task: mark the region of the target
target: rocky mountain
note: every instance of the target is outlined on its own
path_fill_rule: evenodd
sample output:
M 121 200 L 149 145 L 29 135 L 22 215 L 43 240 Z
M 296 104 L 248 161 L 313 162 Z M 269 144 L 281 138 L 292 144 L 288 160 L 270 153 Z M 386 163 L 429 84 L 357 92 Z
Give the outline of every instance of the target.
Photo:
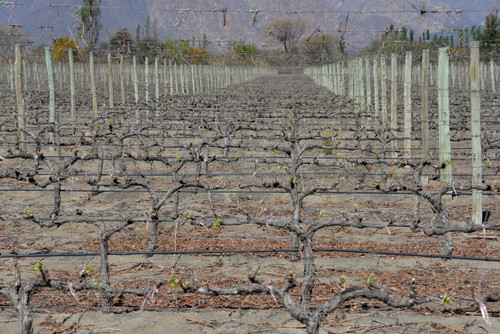
M 365 45 L 391 24 L 398 28 L 404 26 L 415 31 L 416 37 L 428 29 L 433 33 L 482 24 L 486 15 L 498 5 L 499 0 L 416 0 L 412 1 L 390 0 L 286 0 L 279 1 L 267 0 L 103 0 L 101 40 L 104 40 L 120 28 L 129 28 L 134 34 L 138 24 L 144 26 L 147 15 L 156 24 L 158 35 L 162 40 L 167 37 L 210 41 L 211 48 L 223 48 L 231 41 L 242 39 L 253 42 L 260 47 L 272 46 L 262 33 L 263 25 L 273 19 L 284 16 L 300 18 L 309 22 L 309 35 L 318 27 L 323 32 L 339 35 L 339 30 L 346 30 L 345 37 L 350 48 L 359 48 Z M 82 4 L 82 0 L 19 0 L 0 3 L 0 25 L 21 25 L 26 33 L 32 36 L 37 43 L 49 43 L 55 38 L 62 36 L 76 36 L 78 23 L 78 6 Z

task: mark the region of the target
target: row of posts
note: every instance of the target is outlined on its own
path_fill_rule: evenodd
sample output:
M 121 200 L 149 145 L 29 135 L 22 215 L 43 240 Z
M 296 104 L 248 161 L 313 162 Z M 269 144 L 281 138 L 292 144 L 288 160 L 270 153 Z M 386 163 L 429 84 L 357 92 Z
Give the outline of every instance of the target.
M 30 81 L 26 62 L 22 57 L 20 45 L 15 45 L 15 53 L 14 66 L 10 66 L 9 70 L 1 73 L 7 73 L 11 88 L 15 90 L 17 105 L 17 117 L 19 144 L 20 150 L 25 151 L 26 138 L 25 127 L 26 122 L 24 92 L 30 89 L 42 90 L 45 83 L 48 90 L 49 99 L 48 114 L 49 124 L 57 128 L 58 118 L 56 112 L 56 74 L 59 84 L 59 92 L 63 92 L 69 77 L 70 99 L 70 116 L 73 126 L 76 122 L 77 114 L 77 67 L 81 78 L 80 89 L 87 91 L 90 87 L 92 102 L 92 109 L 94 117 L 99 117 L 98 92 L 98 81 L 107 83 L 107 100 L 109 108 L 115 108 L 117 103 L 115 96 L 115 86 L 119 86 L 120 94 L 120 105 L 126 105 L 131 99 L 135 105 L 161 102 L 162 97 L 177 95 L 193 95 L 234 85 L 265 75 L 275 74 L 277 70 L 255 67 L 218 66 L 201 65 L 173 64 L 164 61 L 160 65 L 160 59 L 155 58 L 151 65 L 148 56 L 144 60 L 144 64 L 138 64 L 137 58 L 133 55 L 131 67 L 121 55 L 118 64 L 114 64 L 111 54 L 107 54 L 107 64 L 102 66 L 96 63 L 93 52 L 89 53 L 88 63 L 81 63 L 76 66 L 73 50 L 68 48 L 68 54 L 69 76 L 65 69 L 65 65 L 59 62 L 59 71 L 55 73 L 50 47 L 44 49 L 46 75 L 41 74 L 42 67 L 35 62 L 31 68 L 31 76 Z M 133 98 L 128 98 L 130 80 L 132 85 Z M 49 139 L 54 144 L 54 132 L 49 132 Z M 163 90 L 160 89 L 160 80 L 163 84 Z M 141 73 L 143 81 L 138 80 Z M 119 84 L 115 83 L 117 76 Z M 101 71 L 97 69 L 98 65 Z
M 81 76 L 80 89 L 90 90 L 92 98 L 92 109 L 95 117 L 99 113 L 98 96 L 107 90 L 107 101 L 109 108 L 114 108 L 117 104 L 116 87 L 119 87 L 120 104 L 124 106 L 128 103 L 143 104 L 160 101 L 162 97 L 174 95 L 194 95 L 238 84 L 252 79 L 259 76 L 274 74 L 275 70 L 266 68 L 252 67 L 222 66 L 175 64 L 155 58 L 151 61 L 147 56 L 143 60 L 143 64 L 139 64 L 137 58 L 133 55 L 131 65 L 121 55 L 118 64 L 114 63 L 111 53 L 107 55 L 107 65 L 96 64 L 93 52 L 89 53 L 88 63 L 75 63 L 73 49 L 68 49 L 68 56 L 69 74 L 66 65 L 61 62 L 56 67 L 52 62 L 50 47 L 45 47 L 46 75 L 42 75 L 38 63 L 28 64 L 22 59 L 20 46 L 16 44 L 14 66 L 10 66 L 10 70 L 1 72 L 7 73 L 11 88 L 16 91 L 19 111 L 23 108 L 22 92 L 30 89 L 45 90 L 44 85 L 49 91 L 49 122 L 55 122 L 55 81 L 59 82 L 59 92 L 63 91 L 69 80 L 70 94 L 70 114 L 73 121 L 76 117 L 77 75 Z M 98 82 L 107 82 L 107 89 L 99 92 Z M 128 97 L 128 86 L 132 86 L 133 97 Z M 18 122 L 23 117 L 20 112 Z
M 346 66 L 340 63 L 330 64 L 319 67 L 309 67 L 304 70 L 318 84 L 324 86 L 338 95 L 347 95 L 355 102 L 360 110 L 372 113 L 373 118 L 384 129 L 395 139 L 397 135 L 398 124 L 398 108 L 397 103 L 398 85 L 397 56 L 393 54 L 391 58 L 390 84 L 390 105 L 388 105 L 388 77 L 386 65 L 386 56 L 380 55 L 371 59 L 367 57 L 352 60 Z M 442 186 L 453 186 L 452 167 L 449 99 L 450 77 L 450 68 L 456 70 L 451 77 L 455 80 L 467 71 L 457 71 L 457 66 L 450 66 L 448 48 L 439 48 L 436 80 L 432 76 L 431 67 L 436 66 L 430 63 L 429 50 L 422 50 L 422 62 L 417 71 L 412 72 L 412 51 L 405 53 L 403 96 L 404 101 L 403 114 L 403 158 L 411 160 L 412 142 L 412 102 L 411 95 L 413 78 L 418 78 L 421 91 L 421 162 L 429 161 L 430 126 L 429 113 L 429 88 L 436 82 L 438 95 L 438 129 L 440 180 Z M 486 74 L 489 73 L 492 93 L 496 92 L 495 79 L 496 65 L 492 60 L 489 64 L 489 72 L 480 61 L 479 42 L 473 41 L 470 48 L 469 80 L 461 78 L 465 83 L 465 88 L 470 90 L 470 107 L 472 154 L 472 221 L 476 224 L 482 224 L 482 160 L 481 137 L 481 91 L 484 87 Z M 397 140 L 391 140 L 394 159 L 398 157 Z M 428 183 L 428 171 L 424 169 L 422 179 L 424 185 Z M 373 93 L 370 78 L 373 77 Z M 370 61 L 373 65 L 371 71 Z

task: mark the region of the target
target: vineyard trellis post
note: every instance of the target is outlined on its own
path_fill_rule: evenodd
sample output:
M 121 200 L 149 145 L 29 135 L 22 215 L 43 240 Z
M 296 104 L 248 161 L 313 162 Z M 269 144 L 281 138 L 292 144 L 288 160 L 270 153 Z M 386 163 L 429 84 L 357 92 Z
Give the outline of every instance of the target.
M 107 53 L 107 68 L 108 78 L 109 98 L 109 106 L 110 108 L 114 108 L 114 95 L 113 78 L 112 59 L 111 53 Z
M 52 145 L 56 144 L 55 143 L 55 133 L 57 132 L 56 123 L 57 119 L 56 115 L 55 96 L 55 92 L 54 73 L 51 54 L 50 47 L 46 45 L 45 50 L 45 56 L 47 72 L 48 79 L 49 97 L 49 123 L 52 128 L 49 132 L 49 140 Z
M 135 103 L 138 104 L 139 102 L 139 95 L 138 84 L 137 65 L 137 59 L 135 55 L 133 57 L 133 81 L 134 93 Z
M 154 71 L 155 89 L 155 102 L 158 103 L 160 95 L 159 84 L 159 72 L 158 61 L 158 57 L 155 57 L 154 66 Z M 156 110 L 156 115 L 154 116 L 158 116 L 158 110 Z
M 390 117 L 390 132 L 393 139 L 391 143 L 392 153 L 392 158 L 398 158 L 398 144 L 396 139 L 397 135 L 398 123 L 397 102 L 398 84 L 398 65 L 397 56 L 394 52 L 391 55 L 391 103 L 390 108 L 391 112 Z
M 22 68 L 21 63 L 22 61 L 21 48 L 19 44 L 15 44 L 15 87 L 17 104 L 18 120 L 18 129 L 19 149 L 22 153 L 26 153 L 26 148 L 25 117 L 25 106 L 23 93 L 22 86 Z
M 381 55 L 380 58 L 381 81 L 381 106 L 382 126 L 384 130 L 386 130 L 388 125 L 388 112 L 387 89 L 387 68 L 386 59 L 385 55 Z
M 379 61 L 377 57 L 373 57 L 373 84 L 374 106 L 374 127 L 375 129 L 379 129 L 380 123 L 380 119 L 379 91 L 379 72 L 378 67 Z
M 491 88 L 493 93 L 496 93 L 495 70 L 495 65 L 493 57 L 490 60 L 490 70 Z
M 96 82 L 95 73 L 94 54 L 93 51 L 90 51 L 89 54 L 90 77 L 91 85 L 92 105 L 92 109 L 94 114 L 94 117 L 97 117 L 97 112 L 98 108 L 97 103 Z
M 68 48 L 69 70 L 70 68 L 70 116 L 73 128 L 73 132 L 75 132 L 76 128 L 76 101 L 75 82 L 75 78 L 74 59 L 73 50 L 72 48 Z
M 430 68 L 429 49 L 422 50 L 421 84 L 421 151 L 421 157 L 422 163 L 429 160 L 429 131 L 430 127 L 429 120 L 429 82 Z M 424 166 L 422 171 L 421 180 L 422 185 L 427 185 L 429 178 L 428 174 L 429 170 L 428 166 Z
M 148 103 L 149 101 L 149 59 L 147 55 L 144 62 L 145 62 L 144 66 L 145 70 L 145 102 Z
M 407 159 L 411 159 L 412 155 L 411 148 L 412 150 L 412 106 L 411 94 L 412 84 L 412 51 L 405 52 L 404 88 L 404 151 L 405 152 L 404 157 Z
M 449 61 L 448 48 L 444 47 L 439 49 L 438 68 L 438 110 L 439 144 L 439 159 L 440 181 L 442 186 L 452 186 L 452 173 L 451 150 L 450 116 L 449 103 Z
M 174 79 L 173 74 L 174 76 L 173 67 L 171 61 L 169 61 L 168 66 L 168 77 L 169 91 L 169 95 L 172 96 L 174 95 Z
M 481 139 L 481 99 L 479 64 L 480 64 L 479 45 L 479 41 L 472 41 L 470 48 L 470 70 L 471 92 L 471 131 L 472 153 L 472 221 L 474 225 L 483 223 L 482 218 L 482 192 L 480 188 L 482 184 L 482 162 Z
M 119 74 L 120 86 L 121 101 L 121 105 L 124 106 L 126 102 L 125 88 L 124 77 L 124 56 L 120 54 Z
M 8 79 L 9 77 L 10 90 L 13 91 L 15 90 L 14 79 L 15 74 L 15 70 L 11 60 L 9 58 L 9 64 Z

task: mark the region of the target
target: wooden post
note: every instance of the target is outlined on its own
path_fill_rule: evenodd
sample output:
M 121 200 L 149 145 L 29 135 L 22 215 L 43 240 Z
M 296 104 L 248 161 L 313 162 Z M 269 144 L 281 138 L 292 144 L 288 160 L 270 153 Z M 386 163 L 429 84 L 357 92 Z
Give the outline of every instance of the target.
M 186 94 L 186 90 L 185 79 L 186 79 L 185 74 L 185 66 L 184 64 L 180 64 L 179 69 L 179 76 L 180 82 L 181 94 Z
M 155 100 L 157 104 L 159 101 L 160 93 L 159 84 L 159 74 L 158 61 L 158 57 L 155 57 L 154 68 L 155 91 Z
M 113 77 L 112 64 L 112 60 L 111 53 L 108 53 L 107 58 L 107 69 L 108 77 L 109 97 L 109 106 L 110 108 L 114 108 L 114 96 Z
M 374 125 L 375 129 L 379 129 L 380 122 L 379 117 L 380 117 L 379 92 L 379 78 L 378 67 L 379 61 L 377 57 L 373 57 L 373 79 L 374 107 L 374 118 L 375 116 Z
M 135 54 L 133 57 L 133 83 L 134 91 L 135 103 L 138 104 L 139 102 L 139 96 L 138 83 L 137 64 L 137 60 Z
M 173 75 L 175 90 L 175 94 L 178 95 L 180 91 L 179 88 L 178 70 L 178 65 L 175 63 L 174 62 L 173 69 Z
M 481 123 L 480 119 L 481 113 L 481 103 L 480 94 L 481 96 L 479 66 L 480 62 L 479 41 L 472 41 L 470 49 L 471 56 L 470 63 L 471 97 L 471 131 L 472 153 L 472 212 L 471 216 L 473 225 L 480 225 L 483 223 L 482 218 L 482 192 L 480 188 L 482 184 L 482 160 L 481 137 Z
M 145 58 L 145 100 L 147 104 L 149 101 L 149 61 L 147 55 Z
M 56 121 L 57 123 L 55 100 L 55 91 L 54 74 L 50 49 L 50 47 L 46 45 L 45 50 L 45 56 L 47 72 L 48 77 L 49 99 L 49 124 L 53 127 L 49 134 L 49 140 L 51 144 L 55 144 L 55 134 L 57 131 L 57 126 Z
M 21 153 L 26 153 L 26 149 L 25 116 L 25 105 L 22 88 L 22 63 L 21 48 L 19 44 L 15 44 L 15 61 L 14 66 L 15 76 L 15 86 L 17 106 L 18 118 L 18 141 L 19 139 L 18 147 Z
M 381 107 L 382 125 L 385 131 L 386 129 L 387 131 L 388 121 L 388 112 L 387 89 L 387 70 L 386 59 L 385 55 L 380 55 L 380 59 L 381 81 Z
M 438 68 L 438 116 L 439 138 L 439 158 L 440 176 L 441 186 L 452 186 L 452 173 L 451 150 L 450 118 L 449 103 L 449 63 L 448 48 L 444 47 L 439 49 Z
M 365 70 L 364 74 L 366 78 L 366 103 L 367 107 L 371 108 L 372 104 L 372 100 L 371 81 L 370 60 L 368 56 L 365 56 Z
M 120 79 L 120 86 L 121 104 L 122 106 L 126 104 L 125 86 L 124 77 L 124 56 L 120 54 L 119 74 Z
M 411 159 L 412 155 L 411 148 L 412 150 L 412 112 L 411 107 L 412 103 L 411 99 L 412 75 L 412 52 L 408 50 L 405 54 L 405 60 L 404 83 L 404 132 L 403 136 L 404 138 L 404 153 L 406 159 Z
M 73 133 L 75 132 L 76 128 L 76 101 L 75 80 L 75 76 L 74 61 L 73 50 L 72 48 L 68 48 L 69 70 L 70 68 L 70 105 L 71 103 L 70 110 L 70 115 L 73 128 Z
M 11 92 L 15 90 L 14 79 L 15 73 L 14 67 L 11 60 L 9 58 L 9 80 Z
M 398 144 L 396 139 L 397 135 L 398 122 L 397 103 L 398 84 L 397 75 L 397 70 L 398 64 L 397 59 L 397 55 L 393 53 L 391 56 L 391 106 L 390 129 L 391 135 L 393 139 L 391 143 L 392 153 L 392 158 L 398 158 Z
M 172 63 L 169 61 L 168 71 L 169 79 L 169 95 L 172 96 L 174 95 L 174 80 L 173 75 L 174 75 Z
M 429 121 L 429 110 L 428 106 L 429 88 L 429 78 L 430 70 L 429 49 L 425 49 L 422 53 L 422 63 L 421 86 L 421 136 L 422 144 L 421 142 L 422 151 L 421 156 L 422 162 L 429 161 L 429 146 L 430 142 L 429 133 L 430 126 Z M 421 182 L 424 186 L 428 184 L 428 175 L 429 169 L 427 165 L 422 171 Z
M 95 74 L 94 55 L 93 51 L 89 51 L 90 75 L 91 87 L 92 103 L 92 107 L 94 115 L 94 117 L 98 117 L 97 110 L 98 108 L 97 103 L 96 82 Z
M 28 88 L 27 89 L 28 76 L 27 65 L 25 60 L 22 60 L 22 73 L 24 74 L 23 77 L 23 89 L 25 92 Z
M 190 65 L 191 83 L 191 87 L 192 85 L 191 91 L 192 95 L 195 95 L 196 93 L 196 88 L 195 71 L 195 66 L 197 66 L 192 64 Z
M 491 84 L 491 88 L 493 93 L 496 93 L 495 72 L 495 64 L 493 58 L 491 58 L 490 61 L 490 72 Z

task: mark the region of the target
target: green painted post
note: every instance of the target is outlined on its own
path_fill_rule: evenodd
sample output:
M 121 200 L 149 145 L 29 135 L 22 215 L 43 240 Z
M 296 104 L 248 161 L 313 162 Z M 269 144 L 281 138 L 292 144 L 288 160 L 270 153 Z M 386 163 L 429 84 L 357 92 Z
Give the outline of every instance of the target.
M 472 223 L 476 225 L 480 225 L 483 223 L 482 218 L 482 192 L 480 188 L 482 185 L 482 160 L 481 137 L 481 97 L 479 66 L 480 62 L 479 41 L 472 41 L 470 49 L 470 70 L 471 92 L 471 131 L 472 153 L 472 215 L 471 213 Z

